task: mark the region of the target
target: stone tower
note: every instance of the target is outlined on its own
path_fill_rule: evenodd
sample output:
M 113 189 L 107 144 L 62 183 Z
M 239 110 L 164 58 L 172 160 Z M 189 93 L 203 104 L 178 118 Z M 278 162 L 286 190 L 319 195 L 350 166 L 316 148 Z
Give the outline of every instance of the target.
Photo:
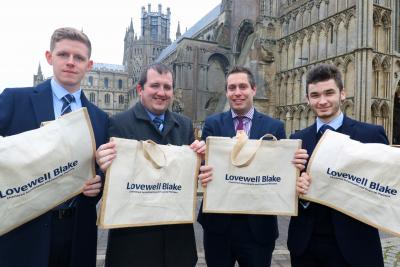
M 150 3 L 148 4 L 148 8 L 142 7 L 141 12 L 141 26 L 140 37 L 138 38 L 134 31 L 132 21 L 126 32 L 124 40 L 124 51 L 123 64 L 128 72 L 129 76 L 133 79 L 133 83 L 136 83 L 139 79 L 142 67 L 151 64 L 159 55 L 163 49 L 171 43 L 170 34 L 170 21 L 171 13 L 169 8 L 166 9 L 166 13 L 162 13 L 162 5 L 159 3 L 157 11 L 152 11 Z
M 33 81 L 34 79 L 33 83 L 35 87 L 37 85 L 44 81 L 44 77 L 42 72 L 40 62 L 39 64 L 37 73 L 38 74 L 34 75 Z

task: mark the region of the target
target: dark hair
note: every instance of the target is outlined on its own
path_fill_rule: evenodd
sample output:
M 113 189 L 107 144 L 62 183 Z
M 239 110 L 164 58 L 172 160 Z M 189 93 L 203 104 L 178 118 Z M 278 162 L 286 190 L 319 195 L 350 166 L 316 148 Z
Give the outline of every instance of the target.
M 306 92 L 308 95 L 308 88 L 309 84 L 314 84 L 318 82 L 325 81 L 332 79 L 334 80 L 340 92 L 341 91 L 343 90 L 343 85 L 342 76 L 339 70 L 335 65 L 327 64 L 323 63 L 325 64 L 319 64 L 314 67 L 307 73 L 306 80 Z
M 227 73 L 226 77 L 226 81 L 229 76 L 229 75 L 237 73 L 243 73 L 247 74 L 248 81 L 252 88 L 256 87 L 254 75 L 252 73 L 248 68 L 241 66 L 235 66 Z M 225 90 L 227 90 L 227 82 L 225 85 Z
M 78 41 L 86 45 L 88 49 L 88 56 L 90 59 L 92 47 L 91 49 L 91 43 L 87 35 L 81 31 L 78 30 L 74 28 L 68 27 L 62 27 L 64 28 L 59 28 L 54 31 L 51 37 L 50 47 L 50 51 L 53 51 L 57 42 L 58 42 L 65 39 L 71 40 Z
M 164 64 L 160 63 L 155 63 L 147 66 L 142 70 L 140 78 L 138 83 L 143 89 L 144 87 L 144 85 L 147 81 L 147 74 L 150 69 L 157 71 L 160 74 L 164 74 L 171 73 L 171 74 L 174 79 L 173 74 L 171 68 Z

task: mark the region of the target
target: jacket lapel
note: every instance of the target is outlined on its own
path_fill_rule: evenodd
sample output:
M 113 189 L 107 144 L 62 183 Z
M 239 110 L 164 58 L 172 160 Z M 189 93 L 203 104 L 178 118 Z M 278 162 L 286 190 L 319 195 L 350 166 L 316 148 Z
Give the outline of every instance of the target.
M 261 137 L 260 133 L 261 134 L 265 134 L 266 133 L 262 133 L 261 128 L 262 130 L 262 125 L 261 114 L 254 110 L 254 114 L 253 116 L 252 123 L 250 131 L 250 135 L 249 138 L 252 139 L 257 139 Z
M 228 111 L 223 113 L 222 116 L 222 120 L 223 126 L 221 129 L 225 132 L 221 133 L 224 135 L 222 136 L 232 137 L 236 136 L 236 132 L 234 126 L 232 115 L 231 111 L 229 109 Z
M 351 119 L 346 116 L 344 116 L 343 121 L 341 132 L 342 133 L 350 136 L 351 139 L 354 139 L 355 131 L 355 126 L 354 128 L 355 122 L 355 121 Z
M 53 100 L 50 80 L 48 80 L 34 88 L 34 91 L 31 97 L 32 104 L 35 115 L 37 123 L 38 128 L 42 122 L 54 120 L 55 118 L 54 113 Z

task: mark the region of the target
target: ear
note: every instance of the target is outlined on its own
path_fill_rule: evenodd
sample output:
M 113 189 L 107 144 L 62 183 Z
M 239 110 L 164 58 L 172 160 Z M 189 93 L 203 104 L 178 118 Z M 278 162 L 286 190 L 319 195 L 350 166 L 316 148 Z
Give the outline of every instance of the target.
M 141 95 L 143 89 L 141 85 L 139 84 L 137 84 L 136 88 L 138 95 L 142 96 Z
M 256 94 L 257 89 L 255 85 L 253 88 L 252 86 L 253 94 L 253 98 Z
M 346 97 L 345 88 L 343 88 L 340 92 L 340 100 L 343 101 L 347 98 Z
M 52 53 L 50 51 L 46 51 L 45 54 L 46 59 L 49 65 L 52 65 Z
M 87 72 L 92 70 L 94 62 L 92 61 L 94 60 L 90 60 L 88 61 L 87 70 L 86 69 Z

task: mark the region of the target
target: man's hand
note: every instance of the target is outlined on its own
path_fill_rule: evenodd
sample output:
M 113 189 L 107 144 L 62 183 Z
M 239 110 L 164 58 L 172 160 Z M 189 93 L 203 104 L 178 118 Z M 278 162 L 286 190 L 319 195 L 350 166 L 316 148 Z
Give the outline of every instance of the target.
M 193 151 L 197 153 L 201 156 L 202 160 L 204 160 L 206 148 L 206 145 L 204 141 L 195 140 L 190 146 L 190 147 Z
M 101 170 L 105 173 L 108 168 L 109 167 L 116 156 L 115 142 L 111 141 L 110 142 L 102 145 L 97 149 L 96 154 L 96 161 Z
M 294 158 L 292 161 L 292 162 L 295 166 L 297 168 L 301 171 L 305 169 L 305 164 L 306 164 L 309 157 L 308 153 L 307 155 L 307 150 L 303 149 L 297 149 L 295 153 Z
M 204 165 L 200 167 L 200 170 L 199 179 L 203 187 L 206 187 L 209 182 L 212 181 L 213 178 L 212 173 L 213 170 L 211 166 L 206 166 Z
M 96 177 L 90 179 L 87 181 L 86 182 L 83 188 L 83 194 L 88 197 L 96 197 L 100 192 L 102 184 L 101 179 L 99 175 L 94 176 Z
M 311 183 L 311 177 L 305 172 L 303 172 L 300 177 L 297 178 L 296 187 L 297 193 L 300 194 L 307 194 L 309 187 Z

